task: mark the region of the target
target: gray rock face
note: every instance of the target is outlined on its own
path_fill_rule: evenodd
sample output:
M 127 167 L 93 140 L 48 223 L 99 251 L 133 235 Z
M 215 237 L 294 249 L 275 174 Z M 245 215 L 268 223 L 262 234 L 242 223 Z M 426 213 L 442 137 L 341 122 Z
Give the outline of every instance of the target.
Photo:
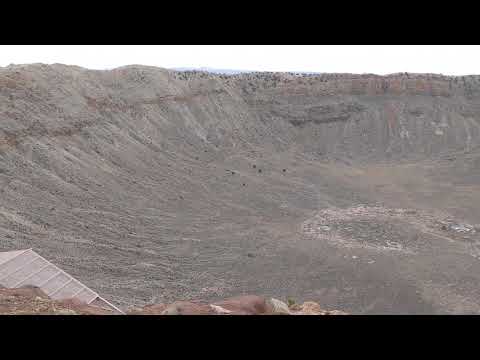
M 455 217 L 459 223 L 479 223 L 480 76 L 453 77 L 425 74 L 366 75 L 250 73 L 227 75 L 198 72 L 179 72 L 144 66 L 128 66 L 109 71 L 94 71 L 72 66 L 35 64 L 0 68 L 0 250 L 32 247 L 119 306 L 144 305 L 154 297 L 165 303 L 182 298 L 216 299 L 246 293 L 317 300 L 323 305 L 352 312 L 394 313 L 475 312 L 480 309 L 476 232 L 469 241 L 461 241 L 454 232 L 445 235 L 428 227 L 434 217 Z M 355 219 L 350 226 L 341 222 L 320 225 L 349 237 L 347 241 L 326 241 L 303 232 L 302 224 L 325 208 L 341 209 L 380 203 L 387 209 L 420 209 L 423 217 L 405 216 L 401 225 L 363 224 Z M 413 253 L 383 252 L 377 246 L 346 248 L 352 234 L 359 234 L 356 244 L 388 244 L 390 234 L 396 243 L 407 244 Z

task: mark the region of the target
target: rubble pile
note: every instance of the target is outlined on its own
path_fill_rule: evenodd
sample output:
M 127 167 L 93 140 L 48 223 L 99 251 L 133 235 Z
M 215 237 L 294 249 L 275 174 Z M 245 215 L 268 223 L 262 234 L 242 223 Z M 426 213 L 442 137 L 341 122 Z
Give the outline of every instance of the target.
M 170 304 L 158 304 L 150 305 L 140 308 L 134 308 L 127 312 L 127 315 L 346 315 L 346 313 L 336 310 L 329 311 L 324 309 L 317 303 L 308 301 L 301 304 L 292 304 L 288 305 L 280 300 L 252 295 L 246 295 L 231 298 L 211 304 L 191 301 L 177 301 Z M 76 300 L 68 300 L 56 301 L 51 299 L 39 289 L 34 287 L 24 287 L 15 289 L 0 288 L 0 315 L 114 315 L 111 311 L 95 306 L 86 304 Z

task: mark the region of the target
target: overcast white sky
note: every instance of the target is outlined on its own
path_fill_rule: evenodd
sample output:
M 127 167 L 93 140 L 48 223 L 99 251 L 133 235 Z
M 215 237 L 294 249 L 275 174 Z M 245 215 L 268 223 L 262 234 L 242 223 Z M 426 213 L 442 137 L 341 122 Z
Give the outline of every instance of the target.
M 76 65 L 92 69 L 109 69 L 124 65 L 137 64 L 156 66 L 168 68 L 181 67 L 205 67 L 221 69 L 269 71 L 341 72 L 386 74 L 400 72 L 429 73 L 441 73 L 447 75 L 459 75 L 480 74 L 480 46 L 431 46 L 427 45 L 407 46 L 367 46 L 363 45 L 349 46 L 338 45 L 334 46 L 279 46 L 267 45 L 245 46 L 220 45 L 214 46 L 201 45 L 187 46 L 183 45 L 129 46 L 98 45 L 94 46 L 49 46 L 44 45 L 28 46 L 21 45 L 11 46 L 2 45 L 0 49 L 0 65 L 35 63 L 58 63 Z

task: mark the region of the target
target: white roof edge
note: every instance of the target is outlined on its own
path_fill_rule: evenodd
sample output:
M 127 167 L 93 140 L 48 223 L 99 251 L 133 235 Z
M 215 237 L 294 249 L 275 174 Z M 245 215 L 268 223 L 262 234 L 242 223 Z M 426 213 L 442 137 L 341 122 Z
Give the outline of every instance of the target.
M 1 265 L 5 264 L 11 260 L 16 258 L 21 255 L 25 254 L 26 252 L 31 251 L 36 255 L 43 260 L 48 264 L 54 267 L 60 271 L 58 272 L 64 274 L 77 283 L 82 287 L 81 291 L 86 290 L 90 291 L 94 296 L 92 300 L 90 300 L 87 304 L 92 303 L 95 299 L 99 299 L 108 305 L 108 306 L 117 311 L 121 314 L 125 314 L 123 311 L 102 297 L 96 292 L 91 289 L 87 286 L 71 275 L 66 272 L 56 265 L 50 261 L 46 259 L 31 248 L 26 249 L 9 251 L 5 251 L 5 253 L 12 252 L 17 252 L 19 253 L 10 258 L 0 264 Z
M 124 312 L 120 309 L 102 297 L 100 296 L 99 295 L 96 299 L 99 299 L 104 302 L 109 306 L 111 307 L 120 313 L 120 314 L 125 315 L 125 312 Z M 95 299 L 93 300 L 91 301 L 93 302 Z
M 95 295 L 99 298 L 99 294 L 94 291 L 74 277 L 63 270 L 59 267 L 48 260 L 36 252 L 35 252 L 37 255 L 45 261 L 56 267 L 62 273 L 73 279 L 74 281 L 78 283 L 82 286 L 88 290 L 89 290 Z

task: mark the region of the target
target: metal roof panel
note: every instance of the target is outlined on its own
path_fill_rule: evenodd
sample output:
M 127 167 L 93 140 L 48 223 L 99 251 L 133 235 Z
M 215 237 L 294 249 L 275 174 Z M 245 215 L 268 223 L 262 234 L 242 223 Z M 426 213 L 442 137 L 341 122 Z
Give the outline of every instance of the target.
M 74 298 L 89 304 L 96 299 L 100 298 L 107 307 L 121 313 L 124 313 L 112 304 L 102 298 L 96 293 L 64 271 L 54 265 L 31 249 L 6 252 L 0 252 L 0 285 L 9 288 L 14 288 L 28 285 L 38 287 L 49 296 L 53 299 L 58 300 L 69 299 Z

